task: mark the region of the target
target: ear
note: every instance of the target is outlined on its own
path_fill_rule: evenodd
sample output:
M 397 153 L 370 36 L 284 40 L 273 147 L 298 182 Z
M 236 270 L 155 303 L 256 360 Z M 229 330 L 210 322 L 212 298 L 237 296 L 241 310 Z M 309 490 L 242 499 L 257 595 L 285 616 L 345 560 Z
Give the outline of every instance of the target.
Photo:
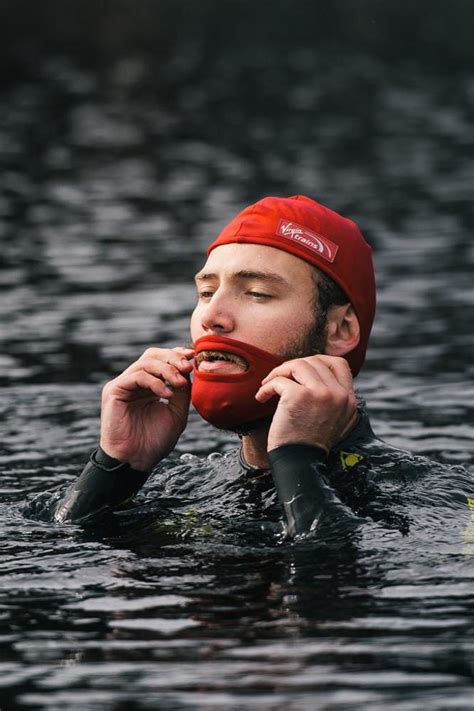
M 360 340 L 360 328 L 358 319 L 351 304 L 349 303 L 341 306 L 333 306 L 330 310 L 328 314 L 325 352 L 327 355 L 342 356 L 353 350 L 358 344 Z

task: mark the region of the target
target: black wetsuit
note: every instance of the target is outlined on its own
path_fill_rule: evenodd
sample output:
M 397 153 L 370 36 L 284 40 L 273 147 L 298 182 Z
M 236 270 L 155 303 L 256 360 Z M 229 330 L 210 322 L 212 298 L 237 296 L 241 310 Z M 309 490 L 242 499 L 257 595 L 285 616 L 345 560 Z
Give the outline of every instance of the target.
M 433 506 L 445 504 L 448 498 L 453 506 L 466 505 L 466 498 L 472 496 L 472 476 L 461 467 L 450 467 L 390 446 L 374 436 L 366 413 L 362 412 L 358 424 L 327 456 L 320 448 L 297 444 L 286 445 L 269 452 L 270 469 L 258 469 L 244 462 L 242 451 L 235 450 L 222 455 L 215 453 L 206 458 L 186 455 L 161 461 L 145 491 L 150 488 L 159 505 L 163 502 L 177 512 L 189 513 L 189 509 L 203 511 L 205 520 L 221 526 L 231 525 L 228 511 L 232 509 L 232 518 L 241 517 L 262 529 L 281 530 L 282 513 L 285 530 L 289 536 L 310 532 L 318 534 L 329 529 L 338 531 L 356 527 L 367 518 L 405 533 L 410 527 L 409 504 L 420 505 L 428 498 Z M 134 502 L 134 497 L 150 476 L 149 472 L 139 472 L 109 457 L 99 449 L 94 453 L 80 476 L 67 491 L 38 497 L 27 505 L 27 513 L 59 522 L 80 522 L 100 517 L 109 512 L 140 505 L 140 497 Z M 441 483 L 437 494 L 437 480 Z M 448 489 L 444 482 L 452 482 Z

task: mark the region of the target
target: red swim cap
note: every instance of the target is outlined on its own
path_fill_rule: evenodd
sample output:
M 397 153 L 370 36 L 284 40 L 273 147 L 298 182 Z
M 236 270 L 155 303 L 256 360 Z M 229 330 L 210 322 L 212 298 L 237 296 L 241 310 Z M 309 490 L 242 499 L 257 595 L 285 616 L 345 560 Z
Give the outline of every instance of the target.
M 314 265 L 327 274 L 343 289 L 352 305 L 358 318 L 360 327 L 360 341 L 357 347 L 345 356 L 355 377 L 364 363 L 370 333 L 375 313 L 375 280 L 372 259 L 372 250 L 355 223 L 305 196 L 294 196 L 289 198 L 267 197 L 243 210 L 226 226 L 208 249 L 208 254 L 217 247 L 229 243 L 246 243 L 261 244 L 286 251 Z

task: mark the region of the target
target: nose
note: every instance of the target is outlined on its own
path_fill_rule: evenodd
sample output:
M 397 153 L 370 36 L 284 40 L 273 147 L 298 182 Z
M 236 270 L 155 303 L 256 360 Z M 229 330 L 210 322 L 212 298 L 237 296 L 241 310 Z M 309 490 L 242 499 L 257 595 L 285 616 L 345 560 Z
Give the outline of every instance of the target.
M 211 333 L 223 334 L 233 332 L 235 325 L 235 321 L 231 306 L 230 299 L 217 291 L 207 303 L 203 307 L 201 314 L 201 326 L 206 333 Z

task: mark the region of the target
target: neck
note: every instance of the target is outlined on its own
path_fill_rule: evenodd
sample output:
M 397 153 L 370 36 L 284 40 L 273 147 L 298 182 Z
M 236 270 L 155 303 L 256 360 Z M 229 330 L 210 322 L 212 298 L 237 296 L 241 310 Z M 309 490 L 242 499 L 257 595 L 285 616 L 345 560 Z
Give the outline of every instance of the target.
M 269 468 L 269 461 L 267 455 L 267 443 L 269 428 L 270 427 L 266 426 L 242 436 L 242 447 L 244 459 L 249 465 L 260 468 Z

